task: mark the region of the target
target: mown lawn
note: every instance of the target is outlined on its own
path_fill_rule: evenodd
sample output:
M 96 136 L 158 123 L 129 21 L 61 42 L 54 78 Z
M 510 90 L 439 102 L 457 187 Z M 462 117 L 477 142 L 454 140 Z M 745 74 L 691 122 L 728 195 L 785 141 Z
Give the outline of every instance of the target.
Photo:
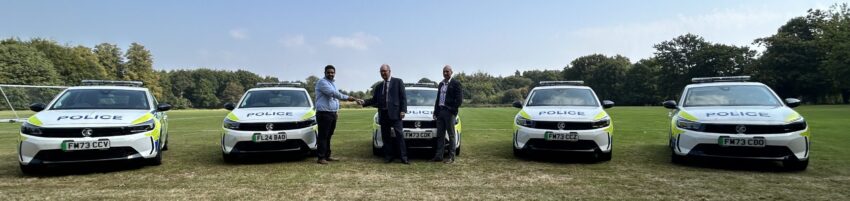
M 314 158 L 300 158 L 226 165 L 221 158 L 219 143 L 221 122 L 226 110 L 186 110 L 169 112 L 171 140 L 163 165 L 154 167 L 117 166 L 113 168 L 74 167 L 74 171 L 38 176 L 23 176 L 18 169 L 16 147 L 19 124 L 0 123 L 0 198 L 8 200 L 55 199 L 62 200 L 85 199 L 201 199 L 205 200 L 260 199 L 308 200 L 323 199 L 350 200 L 405 200 L 414 199 L 443 200 L 447 199 L 506 200 L 530 199 L 540 200 L 607 199 L 721 200 L 736 199 L 783 200 L 849 200 L 850 195 L 850 136 L 847 132 L 850 121 L 850 106 L 803 106 L 798 109 L 807 119 L 813 131 L 812 160 L 808 170 L 803 172 L 785 172 L 779 164 L 735 161 L 704 161 L 687 165 L 670 164 L 666 142 L 667 110 L 660 107 L 619 107 L 609 110 L 615 122 L 616 130 L 613 161 L 597 163 L 562 159 L 576 157 L 568 155 L 556 160 L 515 158 L 511 151 L 511 129 L 513 117 L 518 110 L 513 108 L 465 108 L 462 112 L 464 132 L 462 154 L 456 164 L 429 163 L 423 158 L 416 159 L 410 167 L 398 163 L 384 164 L 381 159 L 371 155 L 370 123 L 374 110 L 342 110 L 333 143 L 334 155 L 344 160 L 328 165 L 317 165 Z

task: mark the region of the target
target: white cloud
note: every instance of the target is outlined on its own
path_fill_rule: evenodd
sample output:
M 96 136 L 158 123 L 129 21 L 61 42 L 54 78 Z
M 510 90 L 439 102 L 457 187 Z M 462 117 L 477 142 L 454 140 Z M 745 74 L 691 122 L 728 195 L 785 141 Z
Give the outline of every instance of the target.
M 306 44 L 304 35 L 297 35 L 295 36 L 286 36 L 277 41 L 281 44 L 286 47 L 296 47 L 303 46 Z
M 229 31 L 230 36 L 234 39 L 241 40 L 249 38 L 245 30 L 239 29 L 233 29 Z
M 575 54 L 582 55 L 595 53 L 612 54 L 620 54 L 626 56 L 635 61 L 639 59 L 650 57 L 654 51 L 653 45 L 661 42 L 670 40 L 680 35 L 690 33 L 704 37 L 709 42 L 719 43 L 756 48 L 751 44 L 754 39 L 769 36 L 775 33 L 778 28 L 793 17 L 805 15 L 805 9 L 797 12 L 785 12 L 763 7 L 761 8 L 745 8 L 716 10 L 702 15 L 690 15 L 680 14 L 676 17 L 647 22 L 643 22 L 583 28 L 570 33 L 568 41 L 574 49 L 587 52 L 574 52 Z
M 357 50 L 361 50 L 361 51 L 369 49 L 371 45 L 376 44 L 381 42 L 380 38 L 361 32 L 352 34 L 350 37 L 337 36 L 333 36 L 328 39 L 326 43 L 329 45 L 339 48 L 349 48 Z

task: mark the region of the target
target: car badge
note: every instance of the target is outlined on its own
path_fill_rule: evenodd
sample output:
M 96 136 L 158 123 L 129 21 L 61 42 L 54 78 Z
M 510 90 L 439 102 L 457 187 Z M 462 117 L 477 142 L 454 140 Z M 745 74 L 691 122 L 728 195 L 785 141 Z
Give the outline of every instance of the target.
M 737 125 L 735 128 L 736 132 L 740 134 L 742 134 L 746 132 L 747 130 L 746 126 L 742 125 Z
M 91 128 L 84 128 L 81 133 L 82 135 L 82 136 L 86 137 L 90 137 L 92 135 L 93 131 Z
M 268 131 L 270 131 L 274 129 L 274 125 L 271 123 L 267 123 L 265 127 Z
M 420 128 L 421 126 L 421 122 L 420 121 L 416 121 L 414 124 L 415 128 Z
M 564 129 L 566 125 L 565 126 L 565 122 L 559 122 L 557 126 L 559 130 L 563 130 Z

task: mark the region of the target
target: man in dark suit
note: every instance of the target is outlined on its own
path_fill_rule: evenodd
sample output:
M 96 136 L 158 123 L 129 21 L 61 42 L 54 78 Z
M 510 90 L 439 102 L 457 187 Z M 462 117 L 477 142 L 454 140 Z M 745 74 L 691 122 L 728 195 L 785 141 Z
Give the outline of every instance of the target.
M 402 79 L 390 77 L 391 71 L 389 65 L 383 64 L 380 68 L 380 74 L 383 80 L 373 91 L 373 95 L 371 99 L 360 101 L 363 106 L 373 106 L 378 108 L 379 118 L 379 123 L 381 127 L 381 134 L 384 145 L 383 147 L 385 162 L 390 163 L 397 157 L 405 164 L 410 164 L 407 156 L 405 143 L 404 139 L 402 121 L 407 111 L 406 95 L 404 85 Z
M 454 163 L 455 151 L 454 145 L 458 142 L 455 136 L 455 120 L 463 99 L 461 83 L 451 77 L 453 72 L 451 66 L 447 65 L 443 68 L 442 72 L 444 79 L 439 83 L 438 90 L 438 96 L 435 102 L 433 118 L 436 120 L 437 133 L 436 144 L 436 154 L 432 161 L 442 161 L 446 163 Z M 445 139 L 442 137 L 448 134 L 450 140 L 450 144 L 448 150 L 448 156 L 444 161 L 443 158 L 445 149 Z

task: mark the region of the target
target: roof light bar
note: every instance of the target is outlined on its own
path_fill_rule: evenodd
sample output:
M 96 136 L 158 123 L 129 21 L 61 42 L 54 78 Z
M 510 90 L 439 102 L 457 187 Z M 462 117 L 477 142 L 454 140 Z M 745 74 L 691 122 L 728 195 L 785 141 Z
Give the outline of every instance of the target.
M 266 82 L 256 83 L 256 86 L 259 87 L 302 87 L 303 85 L 303 83 L 298 81 L 292 81 L 294 82 L 287 81 L 283 81 L 285 82 Z
M 722 82 L 744 82 L 749 80 L 751 76 L 729 76 L 725 77 L 704 77 L 692 78 L 692 82 L 697 83 L 701 83 Z
M 430 83 L 404 83 L 404 86 L 407 87 L 419 87 L 436 88 L 437 86 L 437 84 L 433 82 L 428 82 Z
M 106 80 L 82 80 L 81 82 L 83 86 L 120 86 L 137 87 L 141 87 L 144 83 L 140 81 L 128 81 Z
M 582 86 L 584 85 L 584 81 L 541 81 L 540 80 L 539 85 L 544 86 Z

